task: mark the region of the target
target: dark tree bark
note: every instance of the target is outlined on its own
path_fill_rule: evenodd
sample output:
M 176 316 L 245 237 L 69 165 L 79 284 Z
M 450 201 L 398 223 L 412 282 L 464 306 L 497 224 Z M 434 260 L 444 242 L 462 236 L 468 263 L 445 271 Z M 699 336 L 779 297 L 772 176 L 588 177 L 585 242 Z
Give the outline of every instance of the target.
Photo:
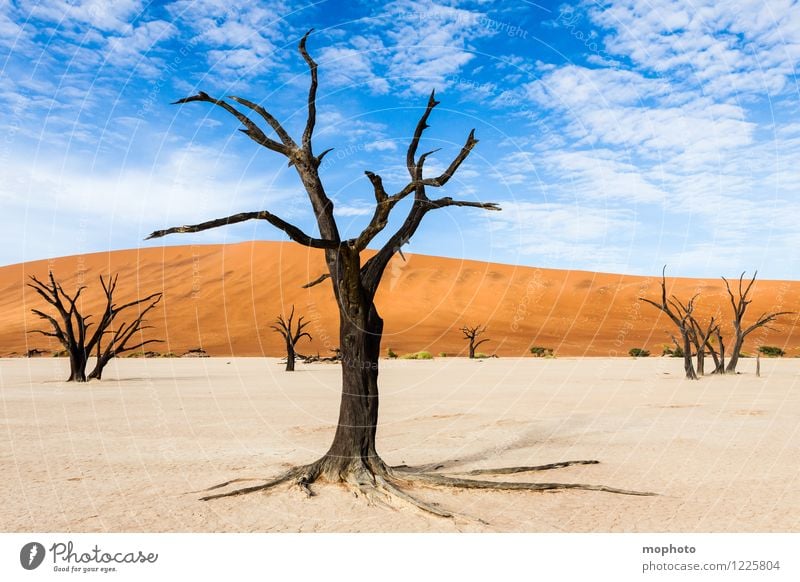
M 694 303 L 696 296 L 691 298 L 685 306 L 675 297 L 668 298 L 666 293 L 665 268 L 662 270 L 661 293 L 660 303 L 640 296 L 639 300 L 652 305 L 667 315 L 676 326 L 682 339 L 685 375 L 687 379 L 694 380 L 698 379 L 692 360 L 693 329 L 691 323 L 691 319 L 694 308 Z
M 284 338 L 287 355 L 286 371 L 295 371 L 296 347 L 298 343 L 304 336 L 311 340 L 313 336 L 302 330 L 311 322 L 304 322 L 302 315 L 294 325 L 293 321 L 295 309 L 292 305 L 291 313 L 286 320 L 281 314 L 277 319 L 275 324 L 270 327 Z
M 465 325 L 460 329 L 465 339 L 469 340 L 469 358 L 474 360 L 476 349 L 485 342 L 490 341 L 490 339 L 486 338 L 476 342 L 476 338 L 486 331 L 486 327 L 477 326 L 471 327 Z
M 117 276 L 110 277 L 108 284 L 101 274 L 100 279 L 106 298 L 105 308 L 97 324 L 88 322 L 92 315 L 83 316 L 78 309 L 78 301 L 81 294 L 86 287 L 82 286 L 71 297 L 49 272 L 49 283 L 42 282 L 34 276 L 29 277 L 32 282 L 27 285 L 32 288 L 48 303 L 56 309 L 57 318 L 36 309 L 31 309 L 33 313 L 50 323 L 53 331 L 34 330 L 30 333 L 37 333 L 57 339 L 68 353 L 70 364 L 70 375 L 66 381 L 85 382 L 89 379 L 101 379 L 103 369 L 110 359 L 121 353 L 140 348 L 144 345 L 162 340 L 146 340 L 134 345 L 127 345 L 141 329 L 146 329 L 142 325 L 144 315 L 160 301 L 161 292 L 119 306 L 113 303 L 113 294 L 116 288 Z M 140 308 L 138 315 L 131 323 L 121 323 L 118 327 L 114 327 L 116 318 L 125 311 L 134 308 Z M 90 354 L 96 349 L 97 361 L 92 372 L 87 377 L 86 370 Z M 111 338 L 104 347 L 103 342 L 106 335 Z M 89 328 L 93 326 L 94 330 L 90 335 Z M 142 304 L 147 306 L 141 309 Z
M 718 327 L 715 333 L 719 347 L 719 361 L 715 361 L 716 366 L 715 373 L 721 374 L 725 374 L 725 346 L 723 338 L 721 334 L 720 328 Z
M 508 488 L 533 490 L 582 487 L 595 488 L 581 485 L 487 482 L 453 478 L 423 470 L 387 466 L 377 453 L 375 442 L 379 404 L 378 383 L 379 361 L 383 322 L 373 302 L 380 282 L 390 260 L 415 234 L 424 217 L 431 211 L 449 207 L 469 207 L 495 211 L 501 209 L 494 203 L 429 197 L 427 189 L 445 187 L 478 142 L 473 131 L 442 174 L 432 177 L 424 176 L 424 163 L 433 151 L 417 154 L 418 146 L 433 109 L 439 104 L 432 92 L 417 124 L 406 153 L 406 166 L 411 180 L 393 195 L 388 193 L 380 176 L 370 171 L 364 172 L 374 191 L 375 209 L 369 223 L 357 237 L 342 241 L 333 213 L 333 203 L 325 191 L 318 172 L 322 159 L 330 150 L 314 155 L 312 141 L 316 117 L 317 65 L 305 48 L 310 31 L 299 42 L 299 50 L 308 67 L 310 75 L 306 124 L 300 143 L 295 142 L 279 121 L 261 105 L 239 97 L 228 98 L 258 115 L 277 136 L 277 140 L 270 137 L 250 118 L 227 101 L 214 98 L 203 92 L 176 103 L 205 102 L 222 108 L 244 124 L 242 132 L 258 144 L 288 158 L 305 190 L 316 218 L 319 237 L 313 237 L 267 211 L 248 212 L 195 225 L 174 227 L 152 233 L 150 239 L 173 233 L 195 232 L 250 219 L 265 220 L 281 230 L 297 243 L 324 250 L 328 272 L 305 286 L 310 287 L 330 279 L 340 316 L 340 350 L 342 370 L 342 395 L 336 432 L 328 452 L 320 459 L 308 465 L 292 469 L 280 477 L 263 484 L 203 498 L 207 499 L 264 490 L 288 481 L 294 482 L 310 494 L 310 484 L 316 481 L 346 482 L 370 498 L 377 493 L 404 500 L 423 510 L 448 516 L 452 514 L 414 499 L 398 486 L 418 482 L 464 488 Z M 362 264 L 361 253 L 387 226 L 390 214 L 399 202 L 408 199 L 412 200 L 405 220 L 378 251 Z M 211 488 L 228 487 L 238 479 Z M 634 492 L 601 488 L 608 491 L 638 494 Z
M 745 271 L 740 276 L 736 296 L 732 291 L 729 281 L 723 277 L 733 312 L 733 318 L 732 322 L 734 334 L 734 341 L 730 355 L 730 359 L 726 368 L 726 373 L 735 373 L 742 347 L 747 336 L 758 328 L 772 329 L 768 324 L 774 321 L 780 316 L 792 314 L 794 312 L 785 311 L 766 313 L 762 314 L 751 326 L 744 325 L 743 321 L 747 308 L 752 301 L 748 297 L 757 277 L 757 270 L 750 281 L 745 285 L 744 281 Z
M 689 321 L 691 329 L 690 339 L 695 348 L 697 366 L 696 371 L 699 376 L 705 375 L 704 368 L 706 349 L 710 352 L 715 363 L 715 370 L 718 366 L 718 356 L 711 343 L 712 335 L 720 329 L 714 318 L 716 317 L 711 317 L 708 323 L 705 327 L 701 326 L 694 316 L 690 314 Z

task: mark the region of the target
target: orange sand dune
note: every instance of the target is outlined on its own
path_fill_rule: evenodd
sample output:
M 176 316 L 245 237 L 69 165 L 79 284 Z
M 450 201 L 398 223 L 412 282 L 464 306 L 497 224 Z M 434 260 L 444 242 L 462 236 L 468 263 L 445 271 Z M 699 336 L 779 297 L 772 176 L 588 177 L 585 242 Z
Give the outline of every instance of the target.
M 45 307 L 44 301 L 25 285 L 28 275 L 44 278 L 50 268 L 67 291 L 86 284 L 84 311 L 98 312 L 99 274 L 119 273 L 119 302 L 163 290 L 165 299 L 149 320 L 148 336 L 166 340 L 150 348 L 179 355 L 200 346 L 211 355 L 257 356 L 282 354 L 281 338 L 269 328 L 277 315 L 295 305 L 297 313 L 306 317 L 314 341 L 301 344 L 300 352 L 326 354 L 338 345 L 338 316 L 328 281 L 307 290 L 301 287 L 325 271 L 321 253 L 292 243 L 252 242 L 238 244 L 148 248 L 68 257 L 0 267 L 0 355 L 21 355 L 33 348 L 52 352 L 60 348 L 47 337 L 26 332 L 43 326 L 29 309 Z M 673 333 L 672 324 L 651 307 L 636 300 L 640 296 L 658 298 L 660 277 L 643 277 L 522 267 L 408 254 L 405 261 L 397 257 L 387 269 L 377 303 L 386 324 L 383 345 L 399 353 L 427 350 L 435 354 L 463 355 L 466 345 L 459 330 L 462 325 L 486 324 L 490 340 L 479 351 L 504 356 L 524 356 L 532 345 L 552 347 L 559 356 L 623 356 L 633 347 L 645 347 L 657 355 Z M 721 279 L 669 279 L 670 291 L 685 300 L 699 291 L 698 312 L 706 318 L 720 307 L 729 334 L 730 308 Z M 751 321 L 764 311 L 781 310 L 800 312 L 800 282 L 757 281 L 747 319 Z M 758 344 L 782 346 L 791 356 L 800 355 L 800 335 L 796 315 L 784 317 L 774 331 L 758 330 L 751 335 L 744 350 L 753 352 Z

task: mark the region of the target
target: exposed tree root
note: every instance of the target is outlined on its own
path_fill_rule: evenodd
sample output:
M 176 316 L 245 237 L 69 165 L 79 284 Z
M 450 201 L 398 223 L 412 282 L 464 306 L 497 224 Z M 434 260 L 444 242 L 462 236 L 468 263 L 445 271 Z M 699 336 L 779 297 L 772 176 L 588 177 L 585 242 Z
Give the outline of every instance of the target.
M 242 495 L 255 492 L 267 490 L 292 480 L 300 474 L 302 468 L 295 468 L 276 478 L 260 485 L 238 489 L 230 492 L 222 493 L 201 497 L 200 500 L 205 501 L 215 499 Z M 233 483 L 254 480 L 249 478 L 236 479 L 213 486 L 203 491 L 209 491 L 219 489 L 227 486 Z
M 316 482 L 343 483 L 357 495 L 361 495 L 371 503 L 380 503 L 391 506 L 391 500 L 399 500 L 421 511 L 441 517 L 454 518 L 457 514 L 420 500 L 405 491 L 402 486 L 422 485 L 433 488 L 450 488 L 504 491 L 541 491 L 574 489 L 637 496 L 652 496 L 656 493 L 629 490 L 599 485 L 572 483 L 544 483 L 497 481 L 463 478 L 433 472 L 443 465 L 430 465 L 427 470 L 405 466 L 389 467 L 379 459 L 366 459 L 344 466 L 326 456 L 312 464 L 293 468 L 278 477 L 257 485 L 201 497 L 203 501 L 243 495 L 272 489 L 282 484 L 294 483 L 309 496 L 314 496 L 311 485 Z M 473 470 L 456 474 L 472 476 L 485 475 L 501 475 L 550 470 L 576 465 L 599 464 L 597 460 L 579 460 L 532 466 L 521 466 Z M 237 478 L 208 488 L 202 491 L 213 491 L 239 482 L 257 480 L 249 478 Z

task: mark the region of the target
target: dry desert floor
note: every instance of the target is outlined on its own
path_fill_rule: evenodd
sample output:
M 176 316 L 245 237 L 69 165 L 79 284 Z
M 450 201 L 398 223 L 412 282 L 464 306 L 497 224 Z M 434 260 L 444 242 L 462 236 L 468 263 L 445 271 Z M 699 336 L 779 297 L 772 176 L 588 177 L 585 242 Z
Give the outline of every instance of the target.
M 0 359 L 0 465 L 4 479 L 0 494 L 0 530 L 7 532 L 288 532 L 501 531 L 540 532 L 798 532 L 800 522 L 800 359 L 763 360 L 761 379 L 754 375 L 755 360 L 741 361 L 741 375 L 683 380 L 680 359 L 497 359 L 478 361 L 444 357 L 431 361 L 382 361 L 382 395 L 378 447 L 389 464 L 442 464 L 448 472 L 509 465 L 529 465 L 593 458 L 601 462 L 507 479 L 599 484 L 659 493 L 649 498 L 589 491 L 517 492 L 456 491 L 416 487 L 415 496 L 459 513 L 455 520 L 424 514 L 401 502 L 373 505 L 340 486 L 315 486 L 316 496 L 308 498 L 296 487 L 207 502 L 193 492 L 232 478 L 265 478 L 324 454 L 331 440 L 338 411 L 340 369 L 334 364 L 301 365 L 296 373 L 284 373 L 278 360 L 265 358 L 123 359 L 110 363 L 103 381 L 79 385 L 65 383 L 66 359 Z

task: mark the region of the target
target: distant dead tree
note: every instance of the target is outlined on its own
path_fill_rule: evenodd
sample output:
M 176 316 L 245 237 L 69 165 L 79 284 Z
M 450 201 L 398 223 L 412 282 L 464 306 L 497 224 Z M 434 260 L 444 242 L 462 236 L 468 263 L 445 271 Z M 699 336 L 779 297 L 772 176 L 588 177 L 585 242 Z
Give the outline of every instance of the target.
M 745 286 L 744 281 L 745 271 L 741 274 L 735 296 L 728 279 L 723 277 L 733 312 L 733 318 L 732 322 L 734 335 L 734 342 L 731 350 L 730 359 L 726 368 L 726 373 L 735 373 L 743 344 L 747 336 L 757 329 L 762 328 L 773 330 L 768 324 L 780 316 L 794 313 L 787 311 L 764 313 L 750 326 L 744 326 L 743 321 L 747 308 L 752 301 L 748 297 L 756 279 L 757 271 L 755 271 L 751 280 Z
M 316 123 L 318 66 L 306 49 L 310 31 L 300 40 L 299 51 L 309 70 L 310 78 L 305 126 L 300 143 L 293 139 L 278 119 L 261 104 L 236 96 L 218 100 L 204 92 L 182 99 L 176 103 L 204 102 L 219 107 L 243 124 L 242 132 L 259 145 L 286 158 L 297 173 L 313 209 L 319 236 L 312 236 L 267 210 L 240 213 L 194 225 L 173 227 L 154 232 L 147 238 L 156 238 L 175 233 L 192 233 L 251 220 L 263 220 L 281 230 L 294 242 L 324 251 L 327 272 L 306 286 L 316 285 L 330 278 L 339 313 L 342 386 L 339 417 L 333 441 L 325 454 L 312 463 L 290 469 L 280 476 L 262 484 L 203 497 L 209 499 L 266 490 L 290 481 L 308 492 L 314 482 L 342 483 L 369 498 L 377 496 L 399 499 L 425 511 L 450 518 L 452 513 L 412 497 L 403 487 L 421 483 L 427 486 L 476 489 L 534 490 L 579 488 L 630 494 L 640 493 L 592 485 L 490 481 L 443 474 L 429 469 L 387 465 L 375 449 L 379 399 L 378 378 L 380 347 L 384 325 L 375 304 L 375 296 L 384 273 L 391 260 L 413 236 L 428 213 L 444 208 L 467 207 L 493 211 L 501 210 L 496 203 L 429 197 L 429 190 L 446 186 L 478 142 L 472 130 L 458 152 L 438 176 L 425 176 L 424 162 L 438 150 L 417 153 L 432 112 L 439 103 L 432 92 L 415 128 L 404 158 L 410 180 L 392 195 L 388 192 L 381 176 L 370 171 L 364 172 L 371 185 L 375 202 L 373 214 L 365 228 L 355 237 L 343 241 L 334 213 L 334 203 L 325 191 L 319 172 L 322 159 L 331 149 L 315 154 L 311 145 Z M 366 258 L 363 254 L 389 224 L 391 211 L 409 199 L 407 214 L 378 250 Z M 500 474 L 549 468 L 554 466 L 472 471 L 473 475 Z M 249 115 L 258 116 L 269 128 L 266 133 Z M 222 488 L 241 480 L 237 479 L 212 488 Z M 237 105 L 251 111 L 247 114 Z
M 309 340 L 313 339 L 311 335 L 303 330 L 311 322 L 303 322 L 304 316 L 301 316 L 294 325 L 293 320 L 295 309 L 293 304 L 289 317 L 285 319 L 283 315 L 279 315 L 275 323 L 270 327 L 284 338 L 287 354 L 286 371 L 295 371 L 296 345 L 305 335 Z
M 692 297 L 685 305 L 673 295 L 671 298 L 667 298 L 665 276 L 666 265 L 662 271 L 661 292 L 661 301 L 657 302 L 640 296 L 639 300 L 652 305 L 667 315 L 676 326 L 682 340 L 684 364 L 686 378 L 694 380 L 698 379 L 692 360 L 692 348 L 694 336 L 694 330 L 691 323 L 696 296 Z
M 463 333 L 463 337 L 469 341 L 469 358 L 474 359 L 475 357 L 476 349 L 482 344 L 491 340 L 488 338 L 476 341 L 478 337 L 486 331 L 486 327 L 477 326 L 471 327 L 465 325 L 459 330 Z
M 157 293 L 117 306 L 113 301 L 113 295 L 116 289 L 118 275 L 111 276 L 107 283 L 101 274 L 100 281 L 106 300 L 103 312 L 96 324 L 87 321 L 93 316 L 80 314 L 78 303 L 85 286 L 81 286 L 70 296 L 49 272 L 49 283 L 43 282 L 31 275 L 28 285 L 57 311 L 55 317 L 35 308 L 31 310 L 34 314 L 50 323 L 52 331 L 34 330 L 30 332 L 56 338 L 68 353 L 70 362 L 70 375 L 67 381 L 82 382 L 95 378 L 100 380 L 105 365 L 118 354 L 141 348 L 145 345 L 162 341 L 157 339 L 141 340 L 139 332 L 150 326 L 143 326 L 144 316 L 159 303 L 163 294 Z M 89 358 L 94 350 L 97 358 L 94 370 L 87 376 L 86 369 Z M 117 321 L 121 313 L 135 310 L 135 316 L 129 323 Z M 131 341 L 142 340 L 131 345 Z M 88 331 L 94 325 L 94 331 Z

